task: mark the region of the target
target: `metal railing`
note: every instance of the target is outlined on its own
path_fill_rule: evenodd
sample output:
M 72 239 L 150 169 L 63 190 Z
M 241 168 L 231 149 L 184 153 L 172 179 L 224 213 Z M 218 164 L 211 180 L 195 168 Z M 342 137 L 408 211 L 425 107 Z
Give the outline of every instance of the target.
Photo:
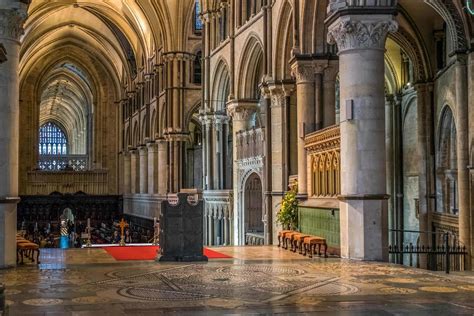
M 467 251 L 465 246 L 461 244 L 456 234 L 449 232 L 431 232 L 408 230 L 389 230 L 392 232 L 404 234 L 424 234 L 431 237 L 432 244 L 420 245 L 419 237 L 415 245 L 413 242 L 389 245 L 388 252 L 389 252 L 390 262 L 403 264 L 420 268 L 425 268 L 434 271 L 444 271 L 449 274 L 452 271 L 464 271 L 466 265 Z M 442 240 L 442 244 L 439 244 L 438 240 Z

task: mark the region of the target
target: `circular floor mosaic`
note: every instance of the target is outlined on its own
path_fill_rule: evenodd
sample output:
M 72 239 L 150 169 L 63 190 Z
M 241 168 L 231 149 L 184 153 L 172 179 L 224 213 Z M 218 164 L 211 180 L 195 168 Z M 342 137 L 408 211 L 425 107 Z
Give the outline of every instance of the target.
M 458 291 L 457 289 L 448 287 L 442 287 L 434 286 L 432 287 L 420 287 L 419 289 L 423 291 L 429 292 L 440 293 L 453 293 Z
M 144 288 L 126 288 L 118 290 L 118 294 L 125 297 L 150 301 L 181 301 L 198 300 L 207 298 L 208 296 L 195 293 L 191 293 L 175 291 L 169 291 L 160 289 Z
M 412 294 L 417 292 L 416 290 L 407 288 L 393 287 L 386 287 L 380 289 L 380 292 L 386 294 Z
M 28 300 L 23 301 L 23 304 L 35 306 L 41 306 L 58 305 L 62 303 L 64 301 L 60 299 L 30 299 Z

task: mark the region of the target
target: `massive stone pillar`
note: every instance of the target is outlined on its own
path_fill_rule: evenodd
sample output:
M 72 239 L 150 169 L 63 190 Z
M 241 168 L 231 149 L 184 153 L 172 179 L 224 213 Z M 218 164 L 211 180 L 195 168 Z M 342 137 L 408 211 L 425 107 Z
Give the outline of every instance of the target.
M 430 121 L 428 118 L 428 113 L 431 109 L 432 99 L 431 101 L 432 84 L 420 83 L 415 86 L 417 94 L 417 100 L 418 148 L 419 165 L 418 170 L 418 193 L 419 191 L 418 206 L 419 230 L 424 232 L 431 231 L 429 215 L 430 196 L 429 187 L 429 148 L 431 145 L 429 138 L 429 131 Z M 431 246 L 431 235 L 424 233 L 420 234 L 420 245 Z M 427 268 L 426 256 L 420 256 L 420 268 Z
M 158 191 L 158 178 L 159 174 L 158 173 L 158 145 L 154 142 L 149 142 L 148 144 L 147 142 L 148 160 L 148 194 L 156 194 Z
M 339 51 L 341 106 L 341 194 L 340 198 L 341 252 L 342 257 L 365 260 L 388 260 L 388 231 L 386 179 L 384 72 L 384 49 L 386 36 L 398 28 L 392 14 L 388 14 L 386 5 L 381 12 L 374 10 L 373 14 L 361 15 L 351 12 L 351 8 L 348 4 L 342 15 L 338 11 L 328 19 L 328 42 L 337 43 Z
M 123 193 L 126 194 L 130 194 L 131 192 L 131 156 L 129 152 L 128 151 L 124 151 L 123 156 Z
M 0 268 L 14 266 L 16 262 L 16 238 L 18 193 L 19 129 L 19 83 L 18 70 L 20 45 L 19 38 L 23 32 L 22 25 L 26 17 L 26 5 L 12 0 L 8 5 L 3 1 L 0 5 L 0 42 L 3 44 L 5 55 L 0 64 L 0 154 L 0 252 Z
M 315 130 L 315 68 L 313 62 L 305 62 L 297 61 L 292 64 L 292 74 L 296 77 L 297 109 L 297 122 L 298 126 L 297 137 L 298 177 L 298 192 L 301 197 L 305 197 L 308 195 L 307 186 L 307 161 L 304 137 Z
M 139 149 L 139 170 L 140 174 L 139 187 L 139 193 L 142 194 L 146 194 L 148 191 L 148 156 L 147 147 L 145 146 L 140 146 Z
M 471 229 L 471 247 L 470 251 L 471 257 L 471 268 L 474 257 L 474 133 L 472 132 L 474 125 L 474 51 L 471 51 L 468 57 L 468 92 L 468 103 L 469 121 L 469 125 L 471 132 L 469 133 L 470 155 L 470 203 Z
M 455 66 L 456 85 L 456 132 L 458 177 L 459 211 L 459 235 L 461 243 L 465 245 L 469 251 L 471 248 L 471 212 L 469 188 L 469 132 L 468 109 L 468 100 L 467 61 L 467 56 L 463 54 L 458 54 Z M 468 256 L 467 265 L 469 269 L 471 265 L 471 256 Z
M 257 106 L 256 102 L 245 102 L 234 100 L 228 103 L 227 109 L 228 115 L 232 117 L 233 129 L 233 160 L 234 158 L 233 175 L 234 201 L 234 244 L 237 245 L 244 245 L 245 243 L 243 233 L 239 233 L 243 230 L 244 226 L 242 220 L 241 212 L 241 207 L 239 204 L 242 200 L 243 188 L 240 188 L 239 183 L 240 179 L 238 173 L 239 169 L 236 163 L 237 157 L 237 133 L 240 131 L 246 130 L 249 119 L 253 113 L 255 113 Z
M 161 138 L 157 140 L 158 148 L 158 173 L 159 177 L 157 183 L 158 188 L 157 190 L 159 195 L 164 196 L 168 193 L 168 189 L 167 182 L 168 177 L 167 154 L 167 141 Z
M 284 193 L 288 188 L 288 175 L 289 171 L 288 150 L 288 119 L 287 115 L 289 103 L 289 96 L 294 89 L 294 85 L 268 85 L 271 97 L 271 142 L 270 147 L 271 153 L 271 161 L 269 161 L 271 170 L 271 193 L 272 197 L 271 202 L 272 207 L 271 220 L 267 225 L 272 225 L 272 231 L 277 232 L 280 228 L 275 219 L 280 207 L 279 207 Z M 275 244 L 277 240 L 274 232 L 271 241 Z
M 131 194 L 135 194 L 139 193 L 139 182 L 140 178 L 139 161 L 139 157 L 138 150 L 133 148 L 130 152 L 131 169 L 130 174 L 131 180 L 131 184 L 130 188 Z

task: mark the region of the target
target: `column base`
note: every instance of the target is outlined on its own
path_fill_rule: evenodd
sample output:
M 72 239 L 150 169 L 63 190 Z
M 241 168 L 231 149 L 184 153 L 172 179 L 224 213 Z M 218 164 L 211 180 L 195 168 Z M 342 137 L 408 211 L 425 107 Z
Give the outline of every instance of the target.
M 338 197 L 340 201 L 341 253 L 341 257 L 351 259 L 373 261 L 388 261 L 388 200 L 389 195 L 347 195 Z
M 0 202 L 0 269 L 15 267 L 16 265 L 16 240 L 17 218 L 17 204 L 20 198 L 9 198 L 5 199 L 1 199 Z

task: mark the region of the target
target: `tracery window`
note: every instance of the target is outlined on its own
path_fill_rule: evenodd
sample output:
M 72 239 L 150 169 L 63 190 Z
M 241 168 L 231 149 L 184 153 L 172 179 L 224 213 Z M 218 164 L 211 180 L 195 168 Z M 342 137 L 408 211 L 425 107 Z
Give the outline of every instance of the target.
M 47 122 L 40 127 L 39 134 L 39 155 L 68 155 L 68 141 L 66 136 L 62 129 L 52 122 Z
M 194 17 L 194 31 L 199 33 L 200 32 L 202 31 L 203 27 L 203 25 L 200 17 L 201 11 L 200 0 L 195 0 Z

